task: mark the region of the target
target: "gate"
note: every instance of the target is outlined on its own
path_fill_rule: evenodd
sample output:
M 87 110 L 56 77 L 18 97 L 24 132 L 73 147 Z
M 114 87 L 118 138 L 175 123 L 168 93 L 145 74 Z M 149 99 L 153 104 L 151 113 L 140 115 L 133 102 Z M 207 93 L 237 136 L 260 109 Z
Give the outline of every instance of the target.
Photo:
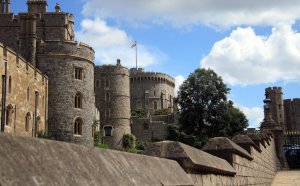
M 295 169 L 295 168 L 300 169 L 300 131 L 293 130 L 295 131 L 286 131 L 284 134 L 284 141 L 285 139 L 284 148 L 284 153 L 290 168 Z

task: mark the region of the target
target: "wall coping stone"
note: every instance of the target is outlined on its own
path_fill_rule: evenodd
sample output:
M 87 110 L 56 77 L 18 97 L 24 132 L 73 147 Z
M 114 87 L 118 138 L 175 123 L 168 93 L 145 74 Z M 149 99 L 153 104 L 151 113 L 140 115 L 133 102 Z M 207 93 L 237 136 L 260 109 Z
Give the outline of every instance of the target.
M 0 185 L 22 185 L 26 186 L 33 185 L 110 185 L 130 185 L 134 186 L 145 185 L 192 186 L 194 184 L 192 180 L 180 166 L 176 161 L 154 157 L 111 150 L 89 147 L 62 142 L 26 137 L 15 136 L 10 134 L 0 133 L 0 142 L 1 146 L 0 151 Z
M 260 150 L 261 139 L 257 134 L 249 133 L 251 134 L 247 134 L 247 135 L 259 148 L 259 150 L 257 151 L 262 152 L 261 148 Z
M 248 153 L 251 154 L 251 147 L 255 148 L 258 151 L 260 151 L 260 148 L 246 135 L 237 135 L 233 137 L 232 141 L 234 142 L 246 150 L 247 150 Z
M 227 160 L 232 166 L 233 162 L 233 154 L 235 154 L 243 157 L 249 160 L 253 160 L 253 157 L 244 149 L 229 139 L 224 137 L 214 137 L 216 138 L 212 138 L 203 146 L 202 150 L 211 154 Z
M 158 142 L 150 144 L 145 154 L 147 155 L 176 160 L 188 173 L 199 172 L 206 174 L 212 174 L 210 173 L 219 174 L 233 176 L 237 173 L 230 164 L 225 160 L 212 155 L 203 151 L 179 142 L 169 141 L 161 141 L 163 142 Z

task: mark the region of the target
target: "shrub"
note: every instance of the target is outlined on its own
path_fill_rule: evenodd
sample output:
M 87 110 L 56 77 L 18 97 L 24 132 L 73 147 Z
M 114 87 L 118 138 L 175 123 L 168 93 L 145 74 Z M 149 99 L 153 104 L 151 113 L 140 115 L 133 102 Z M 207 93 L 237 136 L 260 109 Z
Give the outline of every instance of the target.
M 131 134 L 124 134 L 122 140 L 122 147 L 126 149 L 133 149 L 135 148 L 136 140 L 135 136 Z

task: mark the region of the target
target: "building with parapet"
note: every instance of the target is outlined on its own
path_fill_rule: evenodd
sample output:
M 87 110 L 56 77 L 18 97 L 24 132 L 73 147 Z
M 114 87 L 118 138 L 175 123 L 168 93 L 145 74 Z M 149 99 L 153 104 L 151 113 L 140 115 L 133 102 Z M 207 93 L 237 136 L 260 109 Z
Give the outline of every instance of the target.
M 265 89 L 266 98 L 270 99 L 271 101 L 270 106 L 272 117 L 273 120 L 282 127 L 283 130 L 288 131 L 296 131 L 294 130 L 300 131 L 300 100 L 299 98 L 289 99 L 283 99 L 283 95 L 282 88 L 280 87 L 270 87 Z
M 56 139 L 70 142 L 89 145 L 93 145 L 93 132 L 92 125 L 95 113 L 94 82 L 94 50 L 88 45 L 81 43 L 78 44 L 74 39 L 74 15 L 61 11 L 59 4 L 56 5 L 55 12 L 47 12 L 47 0 L 27 0 L 28 12 L 15 15 L 10 12 L 10 0 L 2 1 L 0 12 L 0 41 L 6 46 L 10 48 L 23 58 L 35 72 L 40 72 L 44 77 L 48 76 L 48 116 L 47 118 L 48 134 L 55 137 Z M 23 77 L 24 74 L 16 75 L 16 79 Z M 25 87 L 29 85 L 24 84 Z
M 130 91 L 131 101 L 131 110 L 143 109 L 147 110 L 149 114 L 154 114 L 156 110 L 164 109 L 168 109 L 171 114 L 173 111 L 173 103 L 175 83 L 175 79 L 166 74 L 158 72 L 146 72 L 141 68 L 136 69 L 132 68 L 130 71 L 130 87 L 131 93 Z

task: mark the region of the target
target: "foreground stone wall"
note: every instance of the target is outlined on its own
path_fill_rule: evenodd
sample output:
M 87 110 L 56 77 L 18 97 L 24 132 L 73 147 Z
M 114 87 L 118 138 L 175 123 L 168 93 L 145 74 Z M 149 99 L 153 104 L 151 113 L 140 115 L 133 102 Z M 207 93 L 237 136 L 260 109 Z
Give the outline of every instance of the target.
M 134 186 L 160 186 L 165 185 L 172 186 L 193 186 L 193 182 L 176 161 L 116 151 L 91 148 L 84 146 L 54 141 L 35 139 L 23 137 L 18 137 L 7 134 L 0 134 L 0 142 L 1 146 L 0 151 L 0 185 L 6 186 L 15 185 L 31 186 L 46 185 L 72 185 L 76 186 L 89 185 L 102 185 L 107 186 L 111 185 Z
M 263 134 L 265 135 L 240 135 L 233 138 L 234 142 L 226 138 L 221 137 L 217 138 L 213 138 L 203 147 L 203 151 L 190 147 L 178 142 L 165 141 L 152 144 L 147 151 L 146 154 L 154 156 L 176 160 L 182 166 L 192 179 L 197 186 L 212 185 L 271 185 L 273 179 L 278 169 L 280 169 L 280 164 L 276 154 L 274 139 L 269 135 Z M 227 166 L 224 162 L 225 159 L 228 164 Z

